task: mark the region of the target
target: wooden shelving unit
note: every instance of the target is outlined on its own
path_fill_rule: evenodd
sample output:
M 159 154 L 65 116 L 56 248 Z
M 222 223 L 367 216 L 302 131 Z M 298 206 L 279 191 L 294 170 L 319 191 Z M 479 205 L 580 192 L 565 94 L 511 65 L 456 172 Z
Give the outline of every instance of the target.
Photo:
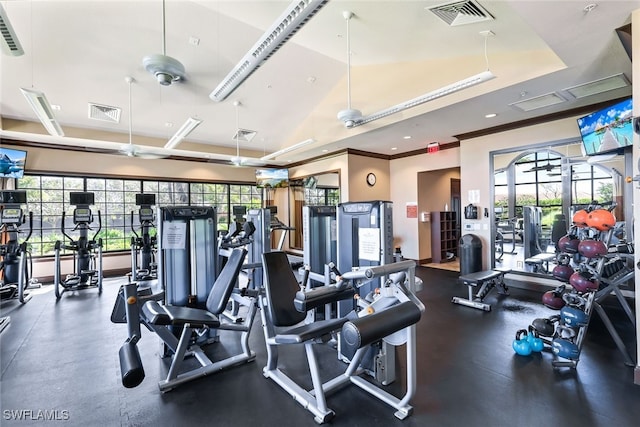
M 441 263 L 451 261 L 447 257 L 447 253 L 453 253 L 457 258 L 458 252 L 458 241 L 459 237 L 457 232 L 456 221 L 456 212 L 452 211 L 431 212 L 431 236 L 432 262 L 437 263 Z

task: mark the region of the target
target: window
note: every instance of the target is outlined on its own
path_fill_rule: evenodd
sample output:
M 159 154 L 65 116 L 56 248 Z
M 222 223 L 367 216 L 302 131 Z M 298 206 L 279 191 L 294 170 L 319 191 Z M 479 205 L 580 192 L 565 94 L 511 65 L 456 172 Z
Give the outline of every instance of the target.
M 562 176 L 561 172 L 562 166 L 560 156 L 549 151 L 541 151 L 524 156 L 517 161 L 515 165 L 515 216 L 519 218 L 523 217 L 523 206 L 538 206 L 542 208 L 542 225 L 550 227 L 556 215 L 562 213 Z
M 614 201 L 614 185 L 613 178 L 599 167 L 585 163 L 572 165 L 571 172 L 571 205 L 584 207 L 590 204 L 594 201 L 601 205 Z
M 156 206 L 183 205 L 196 205 L 215 206 L 217 209 L 219 229 L 228 229 L 230 205 L 244 205 L 248 208 L 262 208 L 262 192 L 255 185 L 208 183 L 198 183 L 90 177 L 74 177 L 35 175 L 26 175 L 17 181 L 17 188 L 27 190 L 28 210 L 33 212 L 33 231 L 29 240 L 33 256 L 52 255 L 56 241 L 63 240 L 62 227 L 62 218 L 65 214 L 64 231 L 74 239 L 73 206 L 69 205 L 69 193 L 73 191 L 86 191 L 94 193 L 95 203 L 92 209 L 94 220 L 88 235 L 92 239 L 100 226 L 100 231 L 95 238 L 103 238 L 103 251 L 118 251 L 129 250 L 132 233 L 131 212 L 137 212 L 138 208 L 135 204 L 135 195 L 142 192 L 156 194 Z M 137 226 L 137 221 L 134 217 L 133 227 Z
M 340 199 L 339 193 L 339 189 L 331 188 L 325 188 L 319 187 L 314 189 L 306 188 L 305 187 L 304 194 L 305 205 L 334 206 L 337 205 Z

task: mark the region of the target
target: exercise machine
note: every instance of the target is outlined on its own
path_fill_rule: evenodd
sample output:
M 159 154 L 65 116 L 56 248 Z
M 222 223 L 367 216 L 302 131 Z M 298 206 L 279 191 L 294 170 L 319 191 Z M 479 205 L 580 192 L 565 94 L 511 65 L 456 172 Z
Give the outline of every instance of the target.
M 257 308 L 256 300 L 257 292 L 238 292 L 236 285 L 247 251 L 243 248 L 237 248 L 232 251 L 221 273 L 212 285 L 202 308 L 177 306 L 160 303 L 157 298 L 140 299 L 136 282 L 123 285 L 122 298 L 126 303 L 126 316 L 128 328 L 128 337 L 119 351 L 122 383 L 127 388 L 135 387 L 143 381 L 145 374 L 137 344 L 141 337 L 141 323 L 158 335 L 166 348 L 170 349 L 171 361 L 166 378 L 158 383 L 161 392 L 167 392 L 182 384 L 223 370 L 229 367 L 253 361 L 256 354 L 249 348 L 249 336 Z M 203 335 L 209 335 L 212 329 L 240 332 L 241 351 L 224 359 L 214 362 L 206 355 L 197 338 Z M 246 308 L 246 315 L 241 323 L 236 320 L 228 321 L 224 318 L 224 311 L 230 299 Z M 194 363 L 200 366 L 193 367 Z M 180 333 L 176 336 L 178 329 Z
M 218 261 L 217 248 L 217 213 L 215 207 L 207 206 L 165 206 L 158 209 L 158 286 L 165 291 L 165 304 L 180 307 L 188 307 L 204 309 L 216 275 Z M 208 332 L 197 339 L 200 344 L 217 341 L 216 329 L 212 328 Z M 176 335 L 181 332 L 176 329 Z
M 27 245 L 33 229 L 33 213 L 29 211 L 29 233 L 20 243 L 19 234 L 21 233 L 20 226 L 24 224 L 26 220 L 22 206 L 27 204 L 26 190 L 2 190 L 0 194 L 0 234 L 3 238 L 0 247 L 0 272 L 2 272 L 2 282 L 0 286 L 0 299 L 17 299 L 22 303 L 27 302 L 31 297 L 26 291 L 31 282 L 31 255 Z
M 140 236 L 135 230 L 134 225 L 134 211 L 131 212 L 131 229 L 134 235 L 131 239 L 131 277 L 133 281 L 157 279 L 157 264 L 155 259 L 157 248 L 157 237 L 151 234 L 151 230 L 155 228 L 154 222 L 155 216 L 152 206 L 156 204 L 156 200 L 155 194 L 142 194 L 136 194 L 136 205 L 139 206 L 138 213 L 138 219 L 140 226 Z
M 268 359 L 262 373 L 265 377 L 271 379 L 314 415 L 315 422 L 322 423 L 330 421 L 336 413 L 327 406 L 326 396 L 352 383 L 396 409 L 395 416 L 400 419 L 408 417 L 413 411 L 410 402 L 416 390 L 416 324 L 424 311 L 424 306 L 415 295 L 415 261 L 406 261 L 378 266 L 364 267 L 359 270 L 344 273 L 336 284 L 302 292 L 285 253 L 281 251 L 273 251 L 262 254 L 265 273 L 265 291 L 259 299 Z M 366 371 L 361 366 L 371 344 L 386 339 L 392 346 L 406 344 L 406 392 L 401 399 L 389 393 L 378 385 L 361 377 Z M 306 312 L 337 300 L 344 301 L 353 297 L 356 288 L 367 284 L 372 280 L 383 279 L 384 282 L 376 296 L 365 308 L 343 317 L 303 323 L 307 316 Z M 343 373 L 323 383 L 321 378 L 320 367 L 315 352 L 315 344 L 325 342 L 336 331 L 344 338 L 343 351 L 352 359 Z M 313 389 L 308 390 L 280 369 L 278 348 L 284 345 L 304 345 Z
M 392 203 L 385 201 L 369 201 L 367 202 L 350 202 L 340 203 L 337 208 L 337 234 L 338 238 L 337 253 L 337 269 L 342 272 L 349 272 L 355 269 L 361 269 L 393 263 Z M 368 373 L 382 384 L 386 385 L 392 383 L 395 379 L 395 348 L 383 341 L 372 344 L 362 363 Z M 387 277 L 375 277 L 358 287 L 359 297 L 369 301 L 375 296 L 376 288 L 382 288 Z M 337 317 L 342 318 L 357 308 L 357 303 L 355 299 L 341 301 L 337 302 Z M 338 358 L 346 362 L 350 361 L 342 349 L 345 344 L 341 335 L 338 345 Z
M 309 271 L 309 280 L 312 288 L 318 285 L 326 285 L 327 271 L 329 264 L 337 259 L 337 229 L 336 206 L 303 206 L 302 214 L 303 232 L 303 263 Z
M 93 236 L 89 239 L 89 232 L 94 219 L 90 206 L 94 204 L 94 192 L 71 192 L 69 201 L 70 205 L 75 206 L 73 213 L 73 222 L 75 226 L 73 230 L 79 232 L 78 240 L 74 240 L 65 230 L 66 212 L 62 212 L 61 230 L 63 235 L 68 239 L 69 243 L 57 241 L 55 245 L 55 258 L 54 287 L 56 299 L 60 299 L 64 292 L 82 290 L 90 288 L 97 288 L 100 295 L 102 291 L 103 272 L 102 251 L 102 238 L 96 239 L 101 230 L 101 213 L 97 210 L 98 228 Z M 65 279 L 61 280 L 61 250 L 70 250 L 73 254 L 73 265 L 74 273 L 66 275 Z

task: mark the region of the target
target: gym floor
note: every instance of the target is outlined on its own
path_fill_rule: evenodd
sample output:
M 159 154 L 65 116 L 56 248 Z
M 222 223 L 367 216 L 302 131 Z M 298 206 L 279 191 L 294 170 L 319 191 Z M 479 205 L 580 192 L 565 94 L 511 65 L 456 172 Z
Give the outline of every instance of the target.
M 424 288 L 418 295 L 427 308 L 418 325 L 418 390 L 412 401 L 414 414 L 402 422 L 394 417 L 393 409 L 352 385 L 328 396 L 328 405 L 337 414 L 330 424 L 336 426 L 569 426 L 637 426 L 640 419 L 640 386 L 633 384 L 633 368 L 625 366 L 621 355 L 597 315 L 593 316 L 577 369 L 553 369 L 549 351 L 529 357 L 516 356 L 510 346 L 517 330 L 528 326 L 535 317 L 547 317 L 555 312 L 540 304 L 540 293 L 513 288 L 509 297 L 499 297 L 494 290 L 486 299 L 494 308 L 488 313 L 450 303 L 452 295 L 466 296 L 466 287 L 457 284 L 457 272 L 418 267 L 416 274 L 424 280 Z M 257 360 L 181 386 L 162 395 L 156 384 L 169 365 L 158 357 L 159 339 L 145 328 L 139 345 L 147 378 L 134 390 L 121 386 L 118 351 L 127 335 L 126 325 L 110 323 L 110 315 L 122 279 L 106 279 L 103 294 L 99 297 L 95 288 L 66 294 L 57 303 L 51 285 L 32 292 L 33 298 L 22 306 L 16 301 L 3 301 L 0 315 L 12 317 L 10 325 L 0 334 L 1 358 L 1 426 L 57 425 L 74 426 L 315 426 L 314 417 L 271 380 L 263 378 L 261 371 L 266 361 L 266 351 L 258 312 L 250 341 Z M 280 361 L 290 375 L 310 384 L 303 346 L 287 346 L 280 351 Z M 634 328 L 614 300 L 604 305 L 631 353 L 635 356 Z M 330 379 L 346 366 L 335 358 L 335 352 L 327 345 L 318 347 L 321 372 Z M 213 354 L 236 350 L 237 335 L 230 333 L 206 350 Z M 391 393 L 404 394 L 404 356 L 398 359 L 397 381 L 389 386 Z M 43 420 L 45 411 L 58 420 Z

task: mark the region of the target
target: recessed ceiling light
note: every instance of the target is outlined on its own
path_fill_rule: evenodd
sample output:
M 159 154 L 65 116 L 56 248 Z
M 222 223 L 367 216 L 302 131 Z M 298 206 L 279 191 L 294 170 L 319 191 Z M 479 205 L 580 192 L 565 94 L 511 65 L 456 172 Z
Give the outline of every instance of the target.
M 327 149 L 323 149 L 322 152 L 325 153 L 329 151 Z
M 171 122 L 165 122 L 165 127 L 169 128 L 173 127 L 173 123 Z
M 486 118 L 493 118 L 497 116 L 497 114 L 495 113 L 488 113 L 490 114 L 486 114 L 485 117 Z
M 409 135 L 405 136 L 404 135 L 403 139 L 409 139 L 413 138 Z
M 391 147 L 391 149 L 392 151 L 397 150 L 397 147 Z
M 61 110 L 61 106 L 56 104 L 51 104 L 51 109 L 55 111 L 59 111 Z

